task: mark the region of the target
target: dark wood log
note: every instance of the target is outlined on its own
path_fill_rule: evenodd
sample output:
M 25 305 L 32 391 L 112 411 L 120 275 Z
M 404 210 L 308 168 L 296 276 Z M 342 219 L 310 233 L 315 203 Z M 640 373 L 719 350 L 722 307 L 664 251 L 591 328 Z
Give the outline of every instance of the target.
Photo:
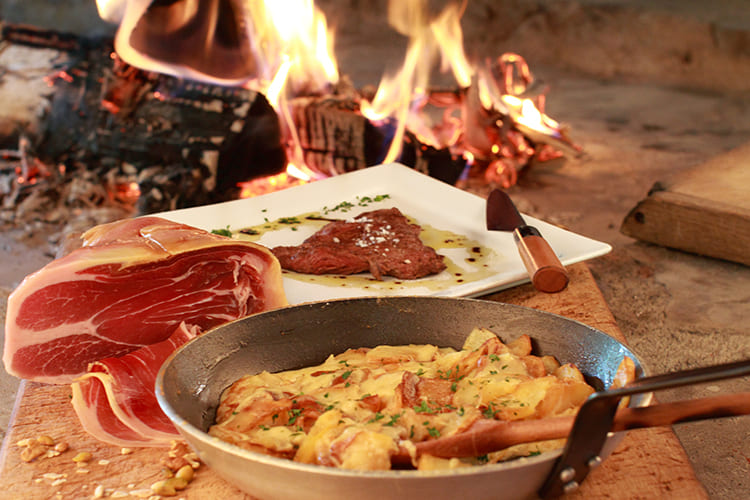
M 114 55 L 112 41 L 107 39 L 89 39 L 25 27 L 4 26 L 3 33 L 6 41 L 37 47 L 64 49 L 70 51 L 64 65 L 50 79 L 52 84 L 47 111 L 41 120 L 38 134 L 32 138 L 31 154 L 46 165 L 59 166 L 72 175 L 82 166 L 103 176 L 118 177 L 124 182 L 138 182 L 145 199 L 139 200 L 138 207 L 144 213 L 198 205 L 237 197 L 237 183 L 280 172 L 286 167 L 285 151 L 281 143 L 278 117 L 263 96 L 248 89 L 196 83 L 165 75 L 142 71 L 123 62 Z
M 29 25 L 11 24 L 0 24 L 0 40 L 8 43 L 31 46 L 41 48 L 49 48 L 64 51 L 79 51 L 84 40 L 80 37 L 74 34 L 58 32 L 53 30 L 44 29 Z
M 298 97 L 292 101 L 291 112 L 307 167 L 322 174 L 330 176 L 364 168 L 378 163 L 388 145 L 384 143 L 385 137 L 384 133 L 358 112 L 359 106 L 355 100 L 348 96 L 331 95 L 322 97 Z

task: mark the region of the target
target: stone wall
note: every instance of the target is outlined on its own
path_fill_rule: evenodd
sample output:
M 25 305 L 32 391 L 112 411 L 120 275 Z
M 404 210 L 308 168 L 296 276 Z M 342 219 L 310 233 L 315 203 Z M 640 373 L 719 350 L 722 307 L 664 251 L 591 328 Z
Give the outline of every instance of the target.
M 0 21 L 11 23 L 19 23 L 30 24 L 40 28 L 55 29 L 60 31 L 80 34 L 87 33 L 93 36 L 110 34 L 114 31 L 115 27 L 101 20 L 98 15 L 95 0 L 1 0 L 0 5 Z

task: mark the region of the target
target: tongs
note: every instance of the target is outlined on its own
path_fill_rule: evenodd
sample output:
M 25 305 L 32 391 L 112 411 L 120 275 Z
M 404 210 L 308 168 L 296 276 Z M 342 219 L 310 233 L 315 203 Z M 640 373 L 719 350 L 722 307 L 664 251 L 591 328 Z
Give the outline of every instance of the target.
M 658 404 L 651 406 L 621 409 L 630 411 L 631 417 L 627 422 L 617 422 L 618 405 L 621 399 L 632 395 L 750 375 L 750 360 L 733 362 L 637 379 L 625 388 L 597 392 L 590 396 L 578 412 L 562 454 L 539 492 L 541 498 L 552 498 L 576 490 L 588 474 L 602 462 L 600 454 L 609 432 L 639 428 L 669 425 L 686 422 L 750 414 L 750 392 L 736 393 L 698 399 Z

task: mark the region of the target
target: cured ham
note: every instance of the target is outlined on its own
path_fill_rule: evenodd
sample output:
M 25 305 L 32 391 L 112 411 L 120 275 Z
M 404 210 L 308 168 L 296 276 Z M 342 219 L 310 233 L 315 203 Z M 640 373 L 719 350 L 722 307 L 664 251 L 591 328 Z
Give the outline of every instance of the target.
M 99 440 L 115 445 L 129 447 L 164 446 L 180 436 L 158 404 L 154 390 L 154 385 L 159 368 L 173 351 L 201 332 L 197 327 L 189 327 L 183 322 L 167 340 L 141 348 L 121 357 L 104 359 L 91 364 L 86 374 L 76 379 L 72 385 L 72 404 L 84 429 Z
M 181 323 L 204 330 L 253 313 L 286 305 L 279 263 L 269 250 L 251 242 L 235 240 L 157 217 L 141 217 L 98 226 L 84 234 L 82 247 L 52 262 L 23 281 L 8 299 L 3 361 L 7 372 L 18 377 L 41 382 L 64 384 L 85 373 L 89 364 L 108 358 L 116 358 L 168 339 Z

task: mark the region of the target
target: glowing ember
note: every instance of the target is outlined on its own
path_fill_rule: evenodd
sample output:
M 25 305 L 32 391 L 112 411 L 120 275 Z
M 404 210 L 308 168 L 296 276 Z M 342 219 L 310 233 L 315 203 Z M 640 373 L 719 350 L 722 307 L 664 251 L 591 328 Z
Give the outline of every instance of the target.
M 139 186 L 137 182 L 127 182 L 123 183 L 120 183 L 114 186 L 110 193 L 114 200 L 124 204 L 134 206 L 141 194 Z
M 249 198 L 273 192 L 298 185 L 306 184 L 308 181 L 288 174 L 286 172 L 254 180 L 239 183 L 241 190 L 239 194 L 239 198 Z

